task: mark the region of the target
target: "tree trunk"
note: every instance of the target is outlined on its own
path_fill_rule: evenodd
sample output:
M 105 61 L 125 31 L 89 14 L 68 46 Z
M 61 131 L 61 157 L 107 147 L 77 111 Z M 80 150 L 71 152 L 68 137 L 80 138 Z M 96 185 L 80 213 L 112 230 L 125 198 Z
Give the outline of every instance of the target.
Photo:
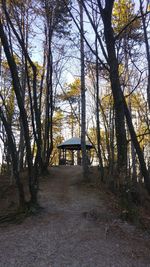
M 100 4 L 100 9 L 104 25 L 104 33 L 105 37 L 109 63 L 110 67 L 110 78 L 114 101 L 116 120 L 116 135 L 117 139 L 118 157 L 118 163 L 120 167 L 126 168 L 127 164 L 127 147 L 124 117 L 125 114 L 128 127 L 130 132 L 131 138 L 137 153 L 139 160 L 142 174 L 144 178 L 144 182 L 147 189 L 150 194 L 150 179 L 148 171 L 145 162 L 143 153 L 138 141 L 133 125 L 130 113 L 124 96 L 121 89 L 119 78 L 118 66 L 118 62 L 116 57 L 115 46 L 115 42 L 112 28 L 111 23 L 111 19 L 112 11 L 114 0 L 106 0 L 106 6 L 104 10 Z M 122 152 L 122 156 L 118 154 Z
M 100 169 L 101 179 L 103 182 L 104 176 L 104 172 L 102 156 L 101 151 L 101 140 L 100 125 L 100 121 L 99 112 L 100 114 L 99 105 L 99 66 L 98 55 L 98 51 L 97 36 L 95 41 L 96 55 L 97 53 L 96 60 L 96 121 L 97 129 L 96 127 L 97 137 L 97 141 L 98 153 L 99 163 Z
M 125 114 L 127 123 L 130 133 L 131 138 L 137 154 L 140 164 L 141 172 L 144 178 L 145 187 L 150 195 L 150 179 L 149 175 L 144 158 L 143 152 L 137 139 L 137 138 L 133 125 L 131 115 L 128 108 L 127 104 L 123 95 L 122 93 L 122 96 L 125 110 Z
M 124 107 L 122 99 L 122 93 L 119 79 L 118 62 L 116 55 L 115 47 L 115 43 L 112 26 L 111 23 L 111 16 L 109 11 L 105 8 L 102 13 L 102 17 L 104 25 L 104 33 L 108 55 L 108 61 L 110 68 L 110 78 L 112 91 L 114 100 L 115 116 L 115 127 L 116 131 L 118 162 L 118 171 L 124 175 L 127 167 L 127 143 L 126 136 L 124 111 Z
M 43 151 L 44 163 L 44 170 L 47 170 L 49 164 L 50 156 L 52 152 L 53 148 L 53 86 L 52 82 L 53 68 L 52 49 L 51 50 L 52 40 L 52 36 L 53 32 L 52 31 L 51 18 L 47 17 L 47 28 L 45 32 L 46 36 L 47 48 L 47 64 L 46 83 L 46 94 L 45 113 L 45 120 L 44 139 L 44 147 Z
M 81 142 L 82 158 L 83 174 L 85 179 L 88 172 L 87 156 L 86 151 L 86 138 L 85 140 L 86 132 L 86 105 L 85 86 L 85 66 L 84 47 L 84 41 L 83 37 L 84 33 L 83 16 L 83 8 L 81 3 L 79 0 L 80 18 L 80 31 L 81 29 L 80 36 L 80 48 L 81 66 Z
M 146 28 L 146 21 L 145 16 L 143 11 L 142 0 L 140 0 L 140 9 L 142 18 L 142 22 L 143 26 L 144 36 L 146 51 L 147 58 L 148 68 L 148 77 L 147 92 L 147 97 L 149 109 L 150 111 L 150 50 L 149 45 L 148 36 Z
M 11 156 L 12 163 L 13 167 L 13 175 L 15 179 L 18 191 L 19 199 L 19 204 L 20 208 L 24 208 L 25 206 L 25 200 L 24 189 L 22 183 L 20 181 L 20 176 L 18 170 L 18 158 L 17 153 L 16 146 L 14 142 L 13 134 L 11 128 L 11 127 L 7 121 L 5 117 L 1 108 L 0 106 L 0 117 L 4 125 L 8 140 L 9 149 Z
M 111 120 L 110 133 L 110 145 L 111 155 L 110 170 L 110 175 L 112 175 L 113 177 L 114 171 L 115 158 L 114 143 L 115 143 L 114 136 L 114 127 L 115 129 L 114 124 L 114 118 L 115 116 L 114 111 L 114 107 L 113 105 L 112 112 Z

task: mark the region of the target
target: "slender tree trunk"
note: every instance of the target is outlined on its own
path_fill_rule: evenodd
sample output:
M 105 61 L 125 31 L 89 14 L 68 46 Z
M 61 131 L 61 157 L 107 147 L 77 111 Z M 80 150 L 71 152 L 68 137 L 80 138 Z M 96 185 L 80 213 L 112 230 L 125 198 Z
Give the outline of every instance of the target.
M 132 165 L 132 181 L 135 186 L 137 184 L 137 180 L 136 165 L 136 154 L 133 142 L 131 139 L 131 143 L 130 147 L 131 151 Z M 130 115 L 132 118 L 132 113 L 131 100 L 130 95 L 129 97 L 129 104 L 128 106 Z M 130 94 L 130 88 L 128 91 L 129 95 Z
M 127 92 L 129 96 L 128 99 L 128 106 L 129 112 L 132 118 L 132 114 L 131 97 L 131 90 L 130 85 L 128 85 L 130 77 L 129 70 L 129 65 L 128 67 L 129 62 L 128 55 L 128 35 L 127 37 L 125 33 L 124 40 L 124 50 L 123 48 L 125 59 L 125 85 L 127 88 Z M 130 184 L 131 172 L 132 174 L 132 180 L 134 183 L 135 186 L 136 184 L 136 179 L 137 181 L 136 172 L 136 168 L 135 161 L 136 155 L 134 147 L 132 140 L 131 139 L 131 144 L 129 144 L 129 158 L 131 154 L 132 164 L 132 171 L 130 170 L 131 166 L 130 161 L 129 159 L 129 177 L 128 178 Z M 129 130 L 127 131 L 129 132 Z M 127 133 L 129 134 L 131 133 Z
M 20 118 L 20 133 L 19 150 L 19 155 L 18 159 L 19 161 L 18 163 L 19 173 L 22 169 L 23 171 L 23 167 L 24 151 L 24 137 L 23 126 Z M 23 50 L 22 51 L 22 56 L 21 54 L 22 59 L 21 74 L 21 81 L 22 95 L 23 101 L 25 104 L 25 97 L 26 81 L 25 64 L 25 62 Z M 26 38 L 27 34 L 28 36 L 27 31 L 28 31 L 26 27 L 25 26 L 25 12 L 24 7 L 22 4 L 21 11 L 21 28 L 23 35 L 24 36 L 25 36 L 25 46 L 27 46 L 27 42 L 28 38 Z
M 50 156 L 52 152 L 53 148 L 53 86 L 52 82 L 53 68 L 52 49 L 51 47 L 52 45 L 52 37 L 53 33 L 52 28 L 52 23 L 51 18 L 48 13 L 47 15 L 47 23 L 45 31 L 46 40 L 47 52 L 47 59 L 46 86 L 45 115 L 45 120 L 44 139 L 43 153 L 44 163 L 44 170 L 47 170 L 49 164 Z
M 109 129 L 109 124 L 107 120 L 107 118 L 102 105 L 100 99 L 99 100 L 99 107 L 101 111 L 103 119 L 105 131 L 106 146 L 108 157 L 106 165 L 108 165 L 110 161 L 110 146 L 109 135 L 109 131 L 108 133 Z M 106 156 L 105 158 L 105 163 L 106 161 Z
M 114 171 L 115 158 L 114 143 L 115 143 L 114 136 L 115 138 L 114 131 L 114 127 L 115 129 L 114 124 L 114 119 L 115 115 L 114 112 L 114 108 L 113 106 L 112 111 L 111 123 L 110 132 L 110 142 L 111 158 L 110 169 L 110 173 L 113 177 Z
M 81 3 L 79 0 L 80 18 L 80 27 L 81 31 L 80 36 L 80 48 L 81 66 L 81 143 L 82 157 L 83 175 L 86 176 L 88 172 L 87 156 L 86 151 L 86 138 L 85 140 L 86 132 L 86 105 L 85 86 L 85 66 L 84 47 L 84 41 L 83 37 L 84 33 L 83 12 L 83 8 Z
M 49 79 L 49 85 L 48 85 L 50 89 L 49 96 L 49 114 L 50 112 L 49 119 L 49 131 L 50 137 L 48 139 L 47 156 L 46 160 L 47 166 L 48 168 L 51 152 L 52 154 L 53 146 L 53 82 L 52 78 L 53 74 L 53 60 L 52 53 L 51 44 L 50 42 L 49 49 L 50 64 Z
M 18 163 L 19 173 L 22 169 L 23 171 L 23 166 L 24 154 L 24 150 L 25 146 L 24 142 L 25 142 L 24 138 L 24 134 L 23 125 L 20 117 L 20 134 L 19 149 L 19 157 L 18 161 L 19 161 Z M 23 64 L 21 76 L 22 84 L 21 88 L 22 86 L 22 91 L 23 103 L 25 103 L 25 95 L 26 81 L 26 77 L 24 67 L 25 66 L 24 63 L 23 63 Z M 22 54 L 22 63 L 23 61 L 24 62 L 24 59 Z
M 127 165 L 127 143 L 126 136 L 124 110 L 124 106 L 122 100 L 122 93 L 119 78 L 118 63 L 116 55 L 115 46 L 115 42 L 113 34 L 113 31 L 111 23 L 111 17 L 108 11 L 104 9 L 103 12 L 102 16 L 104 25 L 104 33 L 108 55 L 108 59 L 110 68 L 110 78 L 112 91 L 114 100 L 115 116 L 115 120 L 116 136 L 117 142 L 118 162 L 118 170 L 123 174 L 125 173 Z
M 100 114 L 99 105 L 99 64 L 98 57 L 97 55 L 96 58 L 96 121 L 97 129 L 96 127 L 97 136 L 97 140 L 98 154 L 100 169 L 101 179 L 103 182 L 104 176 L 104 172 L 102 156 L 101 151 L 101 138 L 100 125 L 100 121 L 99 112 Z M 95 42 L 96 54 L 98 55 L 98 51 L 97 36 Z
M 150 51 L 148 37 L 146 26 L 146 18 L 143 11 L 143 7 L 142 0 L 140 0 L 140 8 L 142 19 L 143 28 L 144 34 L 145 45 L 147 58 L 148 68 L 148 77 L 147 92 L 147 97 L 149 109 L 150 111 Z

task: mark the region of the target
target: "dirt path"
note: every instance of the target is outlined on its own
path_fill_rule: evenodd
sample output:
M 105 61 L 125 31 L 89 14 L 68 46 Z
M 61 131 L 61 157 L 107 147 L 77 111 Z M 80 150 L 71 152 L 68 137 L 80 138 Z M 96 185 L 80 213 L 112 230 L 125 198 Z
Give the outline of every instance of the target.
M 0 267 L 64 267 L 119 267 L 150 267 L 150 250 L 149 237 L 145 234 L 139 232 L 135 227 L 120 221 L 115 213 L 110 211 L 106 204 L 102 193 L 91 187 L 83 186 L 78 186 L 76 183 L 81 175 L 81 171 L 80 167 L 71 167 L 55 167 L 51 169 L 51 173 L 48 179 L 44 178 L 40 187 L 39 197 L 41 205 L 46 209 L 39 215 L 28 219 L 23 223 L 19 225 L 11 225 L 6 228 L 0 228 Z M 99 215 L 97 220 L 97 212 Z

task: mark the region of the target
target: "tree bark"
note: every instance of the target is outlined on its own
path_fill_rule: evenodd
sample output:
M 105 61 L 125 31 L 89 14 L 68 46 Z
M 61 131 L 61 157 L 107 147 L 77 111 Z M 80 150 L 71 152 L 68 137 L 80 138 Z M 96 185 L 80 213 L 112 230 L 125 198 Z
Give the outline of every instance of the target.
M 85 66 L 84 47 L 84 41 L 83 37 L 84 33 L 83 14 L 83 8 L 80 0 L 79 2 L 80 16 L 80 31 L 81 29 L 80 36 L 80 48 L 81 66 L 81 142 L 82 158 L 83 174 L 85 179 L 88 172 L 87 156 L 86 151 L 86 137 L 85 139 L 86 133 L 86 105 L 85 86 Z
M 143 152 L 137 139 L 137 138 L 133 125 L 131 115 L 128 108 L 127 104 L 123 95 L 122 93 L 123 102 L 125 111 L 125 113 L 126 119 L 130 134 L 133 144 L 135 148 L 136 152 L 137 153 L 140 164 L 141 172 L 144 178 L 145 187 L 150 195 L 150 181 L 149 172 L 148 172 L 144 158 Z
M 118 170 L 123 173 L 125 172 L 127 165 L 127 144 L 126 135 L 124 111 L 124 106 L 122 100 L 122 93 L 119 79 L 118 62 L 116 55 L 115 46 L 115 41 L 113 33 L 113 31 L 111 23 L 111 12 L 110 14 L 111 7 L 109 7 L 109 3 L 107 3 L 107 9 L 105 6 L 105 9 L 101 10 L 101 13 L 104 25 L 104 33 L 106 44 L 108 56 L 108 61 L 110 68 L 110 78 L 112 91 L 114 100 L 115 116 L 115 127 L 116 131 L 118 162 Z
M 143 10 L 142 1 L 143 0 L 140 0 L 140 8 L 142 20 L 144 35 L 145 45 L 147 58 L 148 68 L 148 77 L 147 92 L 147 97 L 149 109 L 150 111 L 150 51 L 148 37 L 146 26 L 146 21 Z
M 100 114 L 99 105 L 99 64 L 98 57 L 97 55 L 96 58 L 96 121 L 97 129 L 96 127 L 97 131 L 96 130 L 97 134 L 97 142 L 98 154 L 100 169 L 101 178 L 102 182 L 104 178 L 104 172 L 102 156 L 101 149 L 101 138 L 100 125 L 100 121 L 99 112 Z M 98 55 L 98 51 L 97 36 L 95 42 L 96 54 Z
M 24 105 L 21 93 L 21 87 L 18 74 L 17 67 L 14 59 L 12 54 L 11 54 L 8 42 L 7 37 L 4 31 L 2 23 L 0 19 L 0 36 L 1 40 L 4 50 L 7 60 L 10 70 L 12 78 L 13 86 L 15 93 L 18 105 L 20 112 L 20 116 L 21 118 L 24 131 L 25 143 L 26 147 L 27 159 L 28 165 L 29 183 L 29 187 L 31 195 L 31 202 L 33 203 L 37 203 L 37 187 L 35 183 L 35 179 L 33 171 L 33 159 L 31 151 L 30 137 L 28 124 L 27 115 Z
M 11 155 L 11 159 L 13 167 L 13 173 L 16 183 L 18 190 L 19 200 L 19 204 L 20 208 L 24 208 L 25 206 L 25 198 L 23 185 L 20 180 L 20 176 L 18 170 L 18 159 L 16 147 L 14 140 L 13 135 L 11 128 L 11 127 L 7 121 L 4 115 L 1 106 L 0 108 L 0 117 L 4 125 L 8 140 L 9 150 Z

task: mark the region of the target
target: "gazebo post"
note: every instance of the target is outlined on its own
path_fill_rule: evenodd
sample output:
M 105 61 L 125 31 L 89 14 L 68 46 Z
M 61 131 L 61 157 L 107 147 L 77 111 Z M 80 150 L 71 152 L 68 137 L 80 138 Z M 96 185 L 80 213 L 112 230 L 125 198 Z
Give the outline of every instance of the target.
M 61 156 L 61 149 L 59 149 L 59 164 L 60 166 Z
M 89 157 L 91 160 L 91 150 L 89 150 Z
M 89 148 L 88 151 L 88 159 L 90 165 L 91 159 L 91 152 Z
M 74 165 L 74 150 L 72 150 L 72 165 Z
M 63 149 L 63 160 L 64 158 L 64 147 Z
M 64 157 L 65 161 L 65 166 L 66 164 L 66 149 L 65 149 L 64 153 L 65 159 Z
M 77 153 L 77 165 L 81 165 L 80 150 L 78 148 Z

